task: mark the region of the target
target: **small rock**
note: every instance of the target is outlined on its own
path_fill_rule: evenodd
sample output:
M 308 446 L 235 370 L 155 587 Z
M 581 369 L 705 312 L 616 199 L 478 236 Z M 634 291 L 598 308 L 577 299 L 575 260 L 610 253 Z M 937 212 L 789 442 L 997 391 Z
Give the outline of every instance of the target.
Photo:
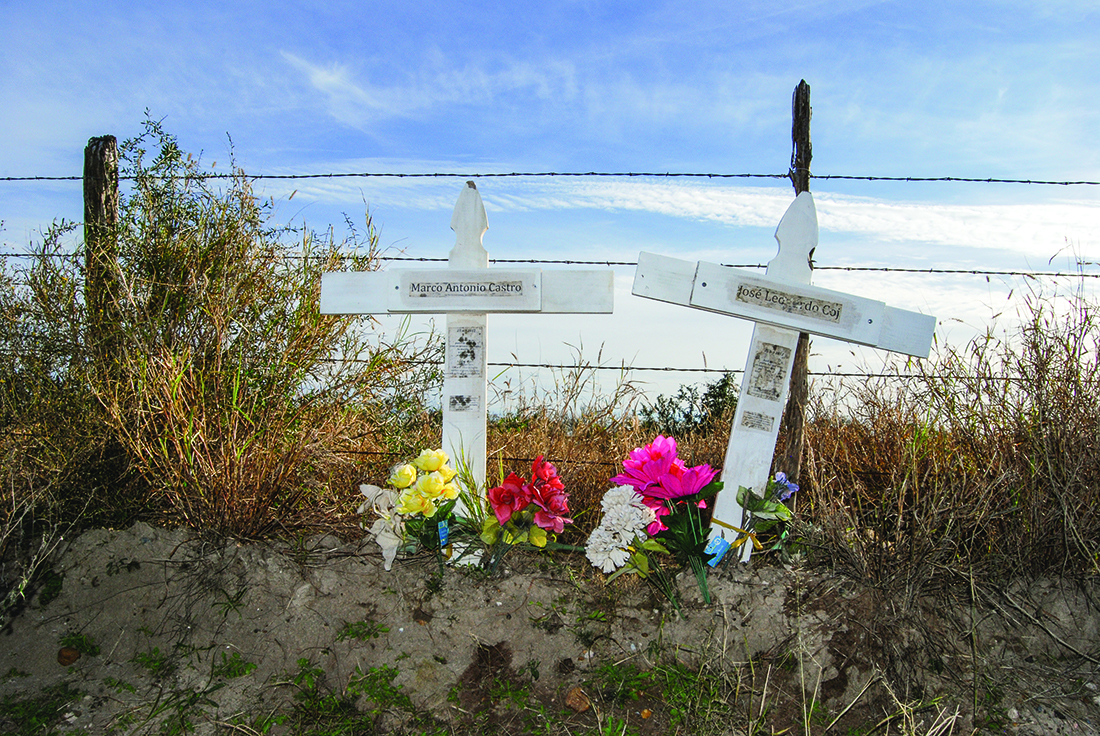
M 81 657 L 81 653 L 77 649 L 70 647 L 64 647 L 59 650 L 57 657 L 57 660 L 59 664 L 66 667 L 73 664 Z
M 591 705 L 591 701 L 579 686 L 574 686 L 567 694 L 565 700 L 566 705 L 576 713 L 582 713 L 590 709 Z

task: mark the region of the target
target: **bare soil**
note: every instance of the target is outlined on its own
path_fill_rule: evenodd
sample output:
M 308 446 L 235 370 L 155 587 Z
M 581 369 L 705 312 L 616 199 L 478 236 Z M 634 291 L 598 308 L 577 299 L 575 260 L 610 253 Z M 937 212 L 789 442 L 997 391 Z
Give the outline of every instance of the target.
M 449 566 L 441 576 L 434 557 L 401 560 L 387 573 L 375 544 L 322 536 L 297 543 L 240 543 L 139 524 L 127 530 L 94 530 L 67 542 L 52 559 L 52 569 L 0 634 L 0 733 L 25 733 L 28 704 L 46 693 L 67 693 L 51 721 L 54 732 L 119 733 L 291 733 L 292 719 L 275 717 L 303 707 L 303 692 L 349 693 L 376 717 L 369 732 L 601 733 L 612 722 L 626 733 L 773 733 L 925 733 L 939 725 L 940 733 L 1100 734 L 1100 599 L 1095 581 L 1037 580 L 988 590 L 970 585 L 905 601 L 825 571 L 760 562 L 720 567 L 709 579 L 714 603 L 704 604 L 690 576 L 679 579 L 685 609 L 682 617 L 636 577 L 607 582 L 580 555 L 514 553 L 498 576 Z M 695 672 L 722 681 L 711 700 L 686 713 L 655 680 L 641 680 L 633 688 L 613 675 L 662 668 L 664 672 Z M 348 686 L 370 681 L 374 690 Z

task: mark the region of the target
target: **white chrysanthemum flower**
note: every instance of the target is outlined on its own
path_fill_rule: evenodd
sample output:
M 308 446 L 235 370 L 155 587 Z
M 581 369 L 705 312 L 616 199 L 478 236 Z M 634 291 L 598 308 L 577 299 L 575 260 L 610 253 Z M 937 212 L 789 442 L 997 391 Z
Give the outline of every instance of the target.
M 628 541 L 633 539 L 635 535 L 644 535 L 646 527 L 651 523 L 654 517 L 654 512 L 646 507 L 639 508 L 631 506 L 619 506 L 607 511 L 601 521 L 601 525 Z
M 628 544 L 637 536 L 644 537 L 646 527 L 655 520 L 655 512 L 644 504 L 641 498 L 631 486 L 619 486 L 608 491 L 601 502 L 605 513 L 599 525 L 614 533 L 624 544 Z
M 632 486 L 619 486 L 606 492 L 601 502 L 604 512 L 600 524 L 591 534 L 586 545 L 586 555 L 593 565 L 599 567 L 606 573 L 610 573 L 626 564 L 631 555 L 630 546 L 636 538 L 646 538 L 646 529 L 656 518 L 654 511 L 645 505 Z
M 632 486 L 626 485 L 613 488 L 606 492 L 601 502 L 603 508 L 605 512 L 614 507 L 618 507 L 632 504 L 636 501 L 640 505 L 641 501 L 639 496 Z
M 590 535 L 586 547 L 586 556 L 594 566 L 598 567 L 605 573 L 610 573 L 623 566 L 630 557 L 630 551 L 620 544 L 618 537 L 605 528 L 599 525 Z

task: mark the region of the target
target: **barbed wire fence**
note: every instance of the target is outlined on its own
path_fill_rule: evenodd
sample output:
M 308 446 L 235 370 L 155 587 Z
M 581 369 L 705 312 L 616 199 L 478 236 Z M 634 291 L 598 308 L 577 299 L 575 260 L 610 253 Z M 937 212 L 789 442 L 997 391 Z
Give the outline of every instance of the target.
M 471 179 L 488 178 L 571 178 L 736 179 L 758 179 L 789 180 L 796 172 L 790 170 L 784 173 L 656 172 L 652 171 L 626 172 L 346 172 L 279 174 L 251 174 L 241 171 L 229 173 L 203 173 L 187 176 L 189 180 L 304 180 L 360 178 L 434 179 L 455 178 Z M 1079 268 L 1075 271 L 1003 270 L 972 268 L 927 268 L 814 264 L 816 271 L 865 272 L 994 277 L 1097 279 L 1100 274 Z M 878 182 L 931 183 L 968 183 L 1051 186 L 1100 186 L 1098 180 L 1060 180 L 1017 178 L 938 176 L 901 176 L 818 174 L 809 173 L 810 179 Z M 701 374 L 741 374 L 743 369 L 699 367 L 608 365 L 581 363 L 528 363 L 514 361 L 489 363 L 489 367 L 538 369 Z M 636 267 L 637 261 L 521 258 L 489 259 L 492 264 L 572 265 Z M 931 377 L 924 373 L 908 373 L 817 371 L 807 375 L 820 377 L 901 380 L 916 380 Z M 83 176 L 67 175 L 0 176 L 0 183 L 83 182 Z M 45 258 L 83 259 L 83 253 L 23 252 L 0 252 L 0 260 Z M 380 255 L 376 260 L 380 262 L 446 262 L 448 258 L 401 255 L 393 256 Z M 765 269 L 764 263 L 721 263 L 728 268 Z M 409 367 L 440 364 L 439 361 L 408 361 Z M 118 176 L 120 181 L 136 180 L 134 176 Z M 292 256 L 291 259 L 307 260 L 305 256 Z M 349 259 L 362 256 L 349 254 L 343 257 Z

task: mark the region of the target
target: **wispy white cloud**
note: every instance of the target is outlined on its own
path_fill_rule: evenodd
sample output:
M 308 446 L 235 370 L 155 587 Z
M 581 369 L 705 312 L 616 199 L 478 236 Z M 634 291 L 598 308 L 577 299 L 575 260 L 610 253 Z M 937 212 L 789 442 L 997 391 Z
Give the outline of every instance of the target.
M 941 246 L 1012 252 L 1043 261 L 1062 248 L 1067 239 L 1087 253 L 1100 254 L 1100 201 L 1066 200 L 1007 205 L 919 203 L 817 192 L 815 198 L 821 231 L 858 236 L 886 243 L 910 242 Z M 511 184 L 502 181 L 483 190 L 487 208 L 491 211 L 605 210 L 611 212 L 644 212 L 735 227 L 774 228 L 792 199 L 789 189 L 639 181 L 573 181 L 557 180 Z M 301 186 L 301 195 L 321 201 L 362 203 L 365 198 L 380 208 L 442 210 L 454 207 L 454 181 L 432 182 L 374 180 L 357 187 L 335 181 Z
M 390 84 L 373 83 L 366 72 L 340 63 L 318 64 L 283 50 L 282 58 L 306 78 L 310 86 L 324 97 L 330 113 L 343 123 L 357 127 L 395 117 L 413 117 L 437 111 L 438 107 L 457 104 L 466 105 L 485 103 L 500 95 L 525 91 L 542 100 L 566 101 L 576 93 L 576 83 L 570 64 L 558 62 L 536 65 L 524 62 L 504 64 L 493 70 L 472 64 L 451 68 L 436 54 L 430 54 L 420 70 Z

